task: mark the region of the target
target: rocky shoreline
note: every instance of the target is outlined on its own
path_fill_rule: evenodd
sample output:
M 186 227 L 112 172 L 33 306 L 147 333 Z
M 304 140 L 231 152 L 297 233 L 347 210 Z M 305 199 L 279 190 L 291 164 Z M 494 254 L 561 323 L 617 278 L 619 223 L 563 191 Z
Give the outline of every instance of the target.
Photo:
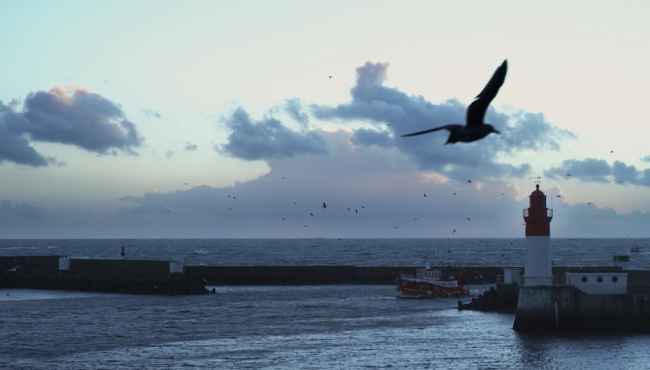
M 519 290 L 515 288 L 513 289 L 504 289 L 500 291 L 492 287 L 490 289 L 476 298 L 472 298 L 471 302 L 465 304 L 458 300 L 458 310 L 471 310 L 487 312 L 508 313 L 516 313 L 518 299 L 519 297 Z
M 188 295 L 209 294 L 202 281 L 198 279 L 181 275 L 154 277 L 144 279 L 117 277 L 97 277 L 74 275 L 26 275 L 7 274 L 0 278 L 0 288 L 38 289 L 55 290 L 100 292 L 115 293 L 168 295 Z

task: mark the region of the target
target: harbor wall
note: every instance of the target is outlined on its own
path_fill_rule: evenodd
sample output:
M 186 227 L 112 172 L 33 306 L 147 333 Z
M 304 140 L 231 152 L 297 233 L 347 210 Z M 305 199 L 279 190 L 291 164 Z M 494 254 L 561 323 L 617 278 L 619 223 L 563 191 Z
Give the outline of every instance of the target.
M 650 332 L 650 296 L 646 294 L 587 294 L 572 286 L 519 286 L 519 298 L 513 328 L 520 332 Z

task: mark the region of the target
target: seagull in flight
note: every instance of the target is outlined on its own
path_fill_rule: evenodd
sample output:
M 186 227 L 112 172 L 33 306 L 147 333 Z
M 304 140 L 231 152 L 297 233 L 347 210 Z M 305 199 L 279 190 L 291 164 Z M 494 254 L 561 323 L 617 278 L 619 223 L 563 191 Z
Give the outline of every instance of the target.
M 313 213 L 310 213 L 311 217 L 313 217 Z
M 453 230 L 453 233 L 457 232 L 455 231 L 457 230 Z
M 588 205 L 591 205 L 593 203 L 589 202 Z
M 470 218 L 467 218 L 468 221 L 470 221 Z
M 333 76 L 327 76 L 331 79 Z
M 327 207 L 326 203 L 322 203 L 322 208 L 324 209 L 328 208 Z
M 365 206 L 361 206 L 362 209 L 365 209 Z
M 561 195 L 557 195 L 557 197 L 561 197 Z
M 293 205 L 296 205 L 296 202 L 294 202 Z
M 469 183 L 471 183 L 471 180 L 466 181 Z
M 424 194 L 424 197 L 427 198 L 427 196 L 428 195 Z
M 453 195 L 456 195 L 456 193 L 453 193 Z
M 455 124 L 451 124 L 419 132 L 403 135 L 401 137 L 409 137 L 433 132 L 444 129 L 450 132 L 449 136 L 445 144 L 453 144 L 459 142 L 473 142 L 484 138 L 491 133 L 501 134 L 491 125 L 483 122 L 486 111 L 488 107 L 497 94 L 504 82 L 507 71 L 507 59 L 497 69 L 490 80 L 481 92 L 477 95 L 475 99 L 469 106 L 467 110 L 466 125 Z
M 358 214 L 358 209 L 355 209 L 355 214 Z

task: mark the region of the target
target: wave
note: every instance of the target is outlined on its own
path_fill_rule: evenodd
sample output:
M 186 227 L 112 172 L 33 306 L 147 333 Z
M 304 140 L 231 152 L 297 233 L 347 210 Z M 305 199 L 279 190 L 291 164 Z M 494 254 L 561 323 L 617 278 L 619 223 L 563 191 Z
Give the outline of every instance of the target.
M 50 249 L 57 249 L 60 247 L 58 246 L 48 246 L 45 248 Z
M 214 252 L 202 250 L 197 250 L 199 251 L 194 251 L 195 254 L 198 254 L 205 255 L 213 253 Z
M 29 246 L 31 247 L 21 246 L 16 246 L 12 247 L 0 247 L 0 250 L 7 250 L 24 249 L 39 249 L 39 247 Z

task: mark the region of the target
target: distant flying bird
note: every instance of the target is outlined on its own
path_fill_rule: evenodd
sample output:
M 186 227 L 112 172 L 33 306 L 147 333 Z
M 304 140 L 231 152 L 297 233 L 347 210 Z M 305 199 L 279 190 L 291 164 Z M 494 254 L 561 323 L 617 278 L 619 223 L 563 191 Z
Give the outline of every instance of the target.
M 231 198 L 230 194 L 229 196 L 228 194 L 228 198 Z
M 303 226 L 306 227 L 307 227 L 307 225 Z
M 232 208 L 229 208 L 229 210 L 232 210 Z
M 427 196 L 428 195 L 424 194 L 424 197 L 427 198 Z
M 453 230 L 453 233 L 457 232 L 455 231 L 457 230 Z
M 282 218 L 283 221 L 286 219 Z
M 417 220 L 417 218 L 414 219 Z
M 358 214 L 358 209 L 355 209 L 355 214 Z
M 366 208 L 364 207 L 366 206 L 361 206 L 362 209 Z
M 348 211 L 350 211 L 350 208 L 347 208 Z
M 235 195 L 234 197 L 233 195 L 233 199 L 236 199 Z
M 467 218 L 468 221 L 470 221 L 470 218 Z
M 567 174 L 566 176 L 571 176 L 571 174 Z
M 183 183 L 184 185 L 188 185 L 188 183 Z
M 502 196 L 504 195 L 506 194 L 502 194 Z
M 589 202 L 588 205 L 591 205 L 593 203 Z
M 331 79 L 333 76 L 327 76 Z
M 169 209 L 167 212 L 171 212 Z
M 322 203 L 322 208 L 324 209 L 328 208 L 327 207 L 326 203 Z
M 294 202 L 293 205 L 296 205 L 296 202 Z
M 285 179 L 283 176 L 282 179 Z
M 619 184 L 625 182 L 623 181 L 618 181 Z
M 313 213 L 310 213 L 311 217 L 313 217 Z
M 557 197 L 562 197 L 559 195 L 557 195 Z
M 613 151 L 610 151 L 610 153 L 613 153 Z
M 383 217 L 386 217 L 386 215 L 383 215 Z
M 450 132 L 449 136 L 445 144 L 453 144 L 459 142 L 472 142 L 482 139 L 491 133 L 501 134 L 491 125 L 483 122 L 486 111 L 491 102 L 496 96 L 501 86 L 503 85 L 507 71 L 507 59 L 497 69 L 490 80 L 481 92 L 477 95 L 475 99 L 469 106 L 467 110 L 466 125 L 455 124 L 451 124 L 427 130 L 401 136 L 406 137 L 419 135 L 444 129 Z
M 466 181 L 469 183 L 471 183 L 471 180 Z
M 399 227 L 394 226 L 394 229 L 397 229 Z
M 453 195 L 456 195 L 456 193 L 453 193 Z

